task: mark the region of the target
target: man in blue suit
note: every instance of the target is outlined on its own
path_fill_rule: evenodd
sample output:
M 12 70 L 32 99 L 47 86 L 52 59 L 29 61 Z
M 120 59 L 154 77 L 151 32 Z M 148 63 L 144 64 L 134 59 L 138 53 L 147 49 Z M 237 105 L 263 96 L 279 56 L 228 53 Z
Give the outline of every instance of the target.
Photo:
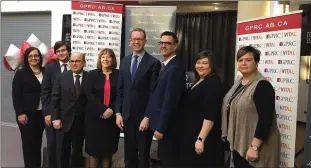
M 120 65 L 117 90 L 116 107 L 115 111 L 116 113 L 116 123 L 124 133 L 125 151 L 125 168 L 145 168 L 149 167 L 150 154 L 150 150 L 153 134 L 148 128 L 148 119 L 144 117 L 146 108 L 151 92 L 151 90 L 158 77 L 161 66 L 159 61 L 144 50 L 144 45 L 147 43 L 145 31 L 139 28 L 135 28 L 131 33 L 130 42 L 133 52 L 129 55 L 123 58 Z
M 185 85 L 185 72 L 183 68 L 180 64 L 175 53 L 177 46 L 178 40 L 176 35 L 172 32 L 166 31 L 161 34 L 161 38 L 159 43 L 161 55 L 165 56 L 162 65 L 162 69 L 160 73 L 157 81 L 154 86 L 146 111 L 145 117 L 149 119 L 150 128 L 154 133 L 155 138 L 159 141 L 159 153 L 161 161 L 163 167 L 179 167 L 179 147 L 179 140 L 181 132 L 181 125 L 182 127 L 181 118 L 181 98 L 184 91 Z

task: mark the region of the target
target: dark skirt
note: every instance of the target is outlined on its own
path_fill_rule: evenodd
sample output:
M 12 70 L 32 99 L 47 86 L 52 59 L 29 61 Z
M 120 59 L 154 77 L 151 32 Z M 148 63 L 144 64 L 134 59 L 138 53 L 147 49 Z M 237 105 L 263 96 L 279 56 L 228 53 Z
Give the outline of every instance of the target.
M 220 138 L 219 141 L 214 139 L 212 141 L 208 141 L 204 142 L 204 152 L 200 155 L 197 154 L 195 150 L 195 142 L 196 140 L 191 141 L 191 142 L 184 139 L 181 151 L 181 159 L 183 167 L 198 167 L 202 168 L 217 167 L 223 167 L 224 165 L 224 152 L 222 148 L 221 142 Z
M 86 128 L 85 141 L 85 152 L 90 155 L 92 156 L 99 157 L 109 157 L 116 153 L 118 149 L 118 146 L 120 131 L 115 122 L 116 118 L 114 114 L 110 118 L 106 119 L 101 119 L 99 116 L 97 117 L 89 115 L 90 116 L 86 116 L 85 124 Z

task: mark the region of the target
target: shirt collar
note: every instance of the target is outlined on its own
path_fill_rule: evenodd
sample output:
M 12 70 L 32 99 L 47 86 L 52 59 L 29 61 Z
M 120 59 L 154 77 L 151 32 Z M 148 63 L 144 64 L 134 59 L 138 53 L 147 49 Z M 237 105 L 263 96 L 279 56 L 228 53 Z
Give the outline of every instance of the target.
M 140 53 L 134 53 L 133 51 L 132 57 L 133 59 L 135 55 L 137 55 L 139 60 L 140 59 L 145 55 L 145 50 L 144 50 Z
M 73 72 L 73 76 L 75 79 L 75 75 L 80 75 L 81 79 L 83 76 L 83 70 L 81 73 L 77 74 Z
M 61 66 L 64 64 L 68 65 L 68 62 L 64 63 L 63 62 L 59 60 L 60 67 Z
M 177 56 L 175 55 L 173 56 L 167 60 L 162 62 L 164 63 L 163 64 L 166 66 L 170 61 L 171 60 L 175 57 Z

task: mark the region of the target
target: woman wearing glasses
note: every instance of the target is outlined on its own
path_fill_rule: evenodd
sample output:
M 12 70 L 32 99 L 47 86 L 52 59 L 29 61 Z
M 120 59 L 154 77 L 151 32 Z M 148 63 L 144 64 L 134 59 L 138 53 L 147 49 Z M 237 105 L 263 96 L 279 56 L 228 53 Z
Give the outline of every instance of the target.
M 87 93 L 88 101 L 85 124 L 86 126 L 86 133 L 85 150 L 89 157 L 89 168 L 97 168 L 100 162 L 102 163 L 102 167 L 107 168 L 112 167 L 112 155 L 117 152 L 118 147 L 119 135 L 120 131 L 115 122 L 116 121 L 116 117 L 114 113 L 114 109 L 116 98 L 116 92 L 118 76 L 119 71 L 115 69 L 117 65 L 116 57 L 113 50 L 107 48 L 100 51 L 98 55 L 97 65 L 97 69 L 90 71 L 88 75 L 87 86 L 86 95 Z
M 44 118 L 42 114 L 42 106 L 40 98 L 41 86 L 41 80 L 42 82 L 44 68 L 42 66 L 42 56 L 38 48 L 30 47 L 25 52 L 23 56 L 24 60 L 24 65 L 22 69 L 17 70 L 13 79 L 12 86 L 12 90 L 13 106 L 15 110 L 16 115 L 16 119 L 18 124 L 21 135 L 24 161 L 24 166 L 27 168 L 41 168 L 41 152 L 42 138 L 44 127 Z

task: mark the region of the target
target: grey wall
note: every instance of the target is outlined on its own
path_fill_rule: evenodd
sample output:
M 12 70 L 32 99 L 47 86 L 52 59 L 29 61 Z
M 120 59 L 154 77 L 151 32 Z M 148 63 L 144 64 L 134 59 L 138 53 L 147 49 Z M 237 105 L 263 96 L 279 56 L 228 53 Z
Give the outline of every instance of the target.
M 12 103 L 12 98 L 11 94 L 12 90 L 12 81 L 14 74 L 13 72 L 9 72 L 4 68 L 3 63 L 3 56 L 1 59 L 1 167 L 23 167 L 23 160 L 20 133 L 15 120 L 15 114 Z M 1 13 L 1 57 L 5 54 L 8 48 L 11 43 L 20 48 L 21 44 L 28 39 L 28 38 L 32 33 L 36 35 L 39 39 L 49 47 L 51 46 L 51 15 L 50 11 L 45 13 Z M 44 145 L 46 140 L 43 140 Z

